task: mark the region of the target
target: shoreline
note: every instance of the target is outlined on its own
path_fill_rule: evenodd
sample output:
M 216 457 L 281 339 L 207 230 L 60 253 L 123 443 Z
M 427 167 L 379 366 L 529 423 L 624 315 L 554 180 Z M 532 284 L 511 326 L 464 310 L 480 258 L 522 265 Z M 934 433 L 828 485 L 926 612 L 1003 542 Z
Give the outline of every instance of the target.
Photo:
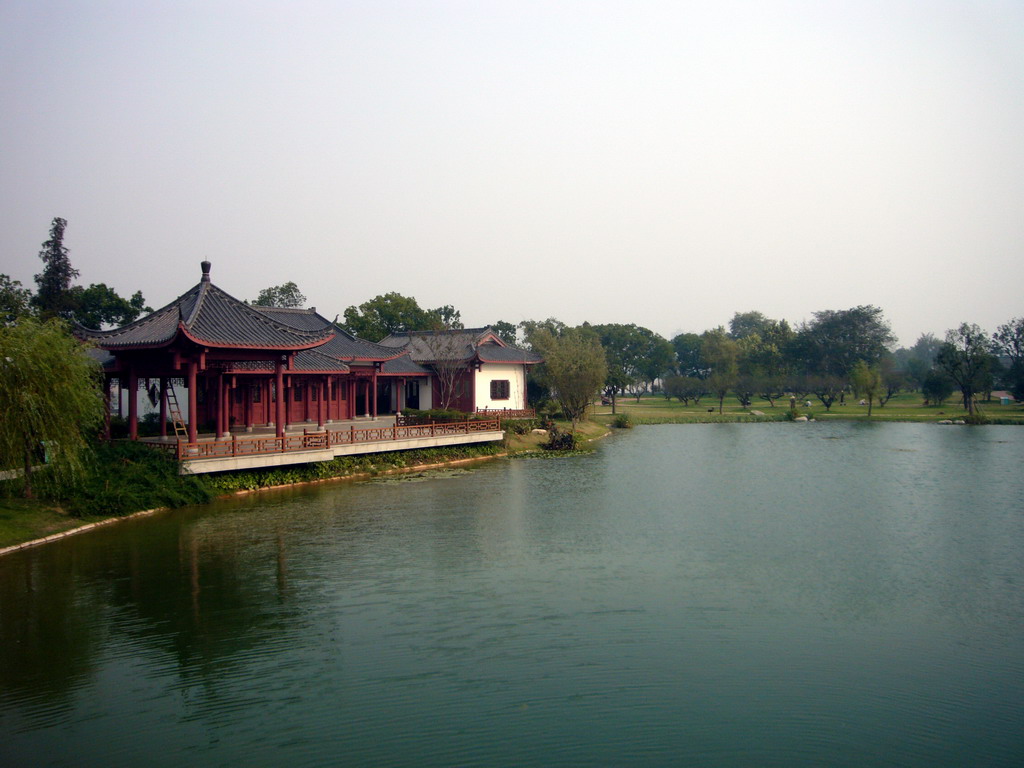
M 382 476 L 404 474 L 421 471 L 426 471 L 508 457 L 510 452 L 504 451 L 500 453 L 406 467 L 397 467 L 377 472 L 361 472 L 350 475 L 299 481 L 297 482 L 233 491 L 215 496 L 210 502 L 250 494 L 326 483 L 367 480 Z M 39 538 L 0 548 L 0 557 L 19 551 L 43 545 L 75 535 L 88 532 L 100 527 L 112 525 L 120 522 L 152 516 L 157 514 L 173 512 L 178 507 L 157 507 L 120 516 L 114 516 L 91 522 Z

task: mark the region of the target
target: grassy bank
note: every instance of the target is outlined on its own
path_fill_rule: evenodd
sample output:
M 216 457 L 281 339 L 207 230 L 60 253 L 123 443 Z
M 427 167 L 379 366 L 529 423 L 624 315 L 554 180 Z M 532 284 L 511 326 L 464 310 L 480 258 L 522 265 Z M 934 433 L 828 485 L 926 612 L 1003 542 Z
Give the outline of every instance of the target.
M 661 396 L 644 396 L 637 402 L 635 398 L 620 398 L 616 410 L 621 414 L 627 414 L 634 424 L 673 423 L 704 423 L 784 420 L 789 407 L 788 399 L 776 401 L 775 408 L 766 400 L 755 400 L 749 409 L 742 408 L 733 397 L 724 401 L 723 413 L 718 415 L 718 399 L 704 398 L 698 404 L 667 400 Z M 870 421 L 936 422 L 946 419 L 963 419 L 967 412 L 955 403 L 948 402 L 940 406 L 924 406 L 919 393 L 902 393 L 895 396 L 883 407 L 874 404 Z M 845 404 L 834 403 L 828 410 L 811 396 L 811 406 L 806 408 L 806 398 L 797 404 L 798 414 L 821 420 L 868 420 L 868 406 L 859 406 L 857 398 L 848 397 Z M 1004 405 L 982 402 L 979 407 L 991 424 L 1024 424 L 1024 406 L 1018 404 Z M 611 406 L 601 406 L 595 410 L 595 420 L 604 423 L 612 423 Z M 761 411 L 762 416 L 755 415 L 750 411 Z
M 59 493 L 47 487 L 45 468 L 33 475 L 38 498 L 19 498 L 22 482 L 17 478 L 0 484 L 0 549 L 32 541 L 97 522 L 155 508 L 171 508 L 206 502 L 218 496 L 276 486 L 333 479 L 364 477 L 456 461 L 492 456 L 507 450 L 501 443 L 450 447 L 337 458 L 333 461 L 249 471 L 195 476 L 179 476 L 177 463 L 166 454 L 138 444 L 123 442 L 101 447 L 90 465 L 88 474 L 78 486 Z

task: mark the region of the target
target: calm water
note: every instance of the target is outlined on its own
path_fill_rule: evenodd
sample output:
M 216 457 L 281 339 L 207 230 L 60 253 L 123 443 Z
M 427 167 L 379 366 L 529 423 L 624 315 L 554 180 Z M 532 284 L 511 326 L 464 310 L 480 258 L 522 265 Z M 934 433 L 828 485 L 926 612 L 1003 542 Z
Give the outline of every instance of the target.
M 1024 764 L 1024 429 L 891 424 L 648 426 L 609 438 L 594 455 L 579 459 L 494 462 L 465 473 L 417 480 L 334 485 L 255 496 L 103 530 L 0 560 L 0 765 L 318 765 L 373 766 L 795 765 L 994 766 Z

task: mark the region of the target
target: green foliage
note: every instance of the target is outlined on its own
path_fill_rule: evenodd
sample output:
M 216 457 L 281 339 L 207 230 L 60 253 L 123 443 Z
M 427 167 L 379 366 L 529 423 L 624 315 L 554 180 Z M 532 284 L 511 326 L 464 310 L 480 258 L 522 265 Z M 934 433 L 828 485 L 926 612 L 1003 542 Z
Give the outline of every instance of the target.
M 427 409 L 423 410 L 411 409 L 407 409 L 402 412 L 403 416 L 417 424 L 444 423 L 456 423 L 468 421 L 478 418 L 477 415 L 462 411 L 453 409 Z
M 142 313 L 153 311 L 145 303 L 142 293 L 137 291 L 130 299 L 125 299 L 118 295 L 115 290 L 102 283 L 89 285 L 86 289 L 79 286 L 72 287 L 69 292 L 69 299 L 74 320 L 88 328 L 100 329 L 106 326 L 120 326 L 132 322 Z
M 991 387 L 992 373 L 996 361 L 990 351 L 991 343 L 988 337 L 977 324 L 962 323 L 959 327 L 948 331 L 936 357 L 936 367 L 943 371 L 961 392 L 964 407 L 973 414 L 976 395 Z
M 561 406 L 565 415 L 575 423 L 581 419 L 606 379 L 608 370 L 604 350 L 597 337 L 591 330 L 584 328 L 565 328 L 558 336 L 543 327 L 531 334 L 532 347 L 545 359 L 536 375 L 551 391 Z
M 540 424 L 539 419 L 510 419 L 502 421 L 503 430 L 508 434 L 523 435 L 528 434 L 534 429 L 538 428 Z
M 280 285 L 267 287 L 261 290 L 257 297 L 252 303 L 254 305 L 281 308 L 300 308 L 306 305 L 306 297 L 299 289 L 295 282 L 289 281 Z
M 430 310 L 425 310 L 421 308 L 415 298 L 402 296 L 395 291 L 378 296 L 358 306 L 349 306 L 344 313 L 344 329 L 362 339 L 376 342 L 396 332 L 424 330 L 436 330 L 440 328 L 463 328 L 459 312 L 449 305 Z
M 373 475 L 392 470 L 464 459 L 481 458 L 501 452 L 504 447 L 494 444 L 465 445 L 338 457 L 330 461 L 296 465 L 285 467 L 233 472 L 206 476 L 205 481 L 210 487 L 220 493 L 248 490 L 326 479 L 341 478 L 367 474 Z
M 858 360 L 863 360 L 869 365 L 876 365 L 895 339 L 881 309 L 871 305 L 863 305 L 847 310 L 824 310 L 813 313 L 814 320 L 799 329 L 790 347 L 798 367 L 809 374 L 826 378 L 830 377 L 845 380 Z
M 32 468 L 41 461 L 44 443 L 51 462 L 48 481 L 57 487 L 72 482 L 81 473 L 91 438 L 99 426 L 104 411 L 99 382 L 99 368 L 58 319 L 42 322 L 26 317 L 16 324 L 0 328 L 0 469 L 19 468 L 24 469 L 23 488 L 26 496 L 32 496 Z
M 67 248 L 63 244 L 64 233 L 67 226 L 66 220 L 56 216 L 51 223 L 49 239 L 43 243 L 39 256 L 44 264 L 43 271 L 35 276 L 37 291 L 32 301 L 43 320 L 58 317 L 69 319 L 73 314 L 73 303 L 70 293 L 71 283 L 80 273 L 71 266 Z
M 0 274 L 0 325 L 8 325 L 23 317 L 28 316 L 31 312 L 31 304 L 32 294 L 30 289 L 23 288 L 20 281 L 12 280 L 7 274 Z
M 606 355 L 608 371 L 605 384 L 606 391 L 629 392 L 638 397 L 645 392 L 650 383 L 674 367 L 675 357 L 673 346 L 657 333 L 634 324 L 606 324 L 593 326 L 593 330 L 597 333 Z
M 613 427 L 623 429 L 630 429 L 634 426 L 633 421 L 630 415 L 626 413 L 619 413 L 614 416 L 611 423 Z
M 70 513 L 80 516 L 120 516 L 143 510 L 164 507 L 175 507 L 209 501 L 213 495 L 212 489 L 200 476 L 180 476 L 178 462 L 168 454 L 140 443 L 119 441 L 100 445 L 89 463 L 83 480 L 75 486 L 65 500 Z
M 572 431 L 565 431 L 553 426 L 549 431 L 548 436 L 548 440 L 542 446 L 545 451 L 574 451 L 579 449 L 583 444 L 583 437 Z
M 511 346 L 517 345 L 517 325 L 504 321 L 497 321 L 489 326 L 502 341 Z

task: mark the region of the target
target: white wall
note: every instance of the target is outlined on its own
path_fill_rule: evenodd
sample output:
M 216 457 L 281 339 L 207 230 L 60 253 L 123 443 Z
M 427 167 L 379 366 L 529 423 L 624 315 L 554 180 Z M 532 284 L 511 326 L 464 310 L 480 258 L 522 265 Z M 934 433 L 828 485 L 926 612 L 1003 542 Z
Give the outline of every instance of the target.
M 526 407 L 525 380 L 525 367 L 521 364 L 511 364 L 483 363 L 476 375 L 475 384 L 475 404 L 477 408 L 506 409 L 522 409 Z M 490 400 L 490 382 L 494 380 L 509 380 L 509 398 L 505 400 Z

